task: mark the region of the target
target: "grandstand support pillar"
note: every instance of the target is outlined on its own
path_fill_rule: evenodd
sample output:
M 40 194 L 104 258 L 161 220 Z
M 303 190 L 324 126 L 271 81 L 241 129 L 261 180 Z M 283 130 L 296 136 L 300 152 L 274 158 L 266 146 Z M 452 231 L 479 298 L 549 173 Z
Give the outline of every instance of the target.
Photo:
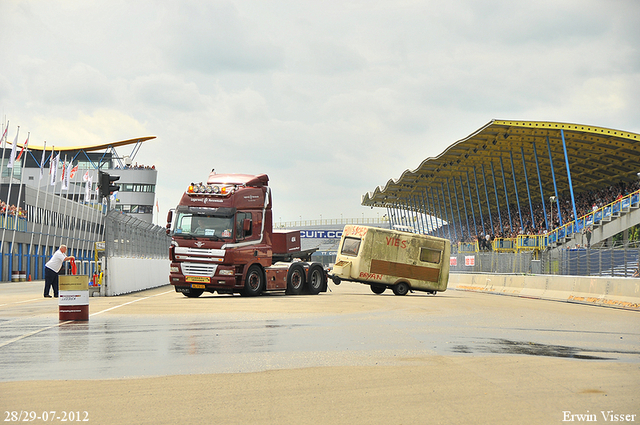
M 460 235 L 460 240 L 463 240 L 464 238 L 463 224 L 461 218 L 459 204 L 457 190 L 455 183 L 455 177 L 453 177 L 454 181 L 453 184 L 456 203 L 456 208 L 458 215 L 458 222 L 460 229 L 461 237 Z M 448 176 L 447 179 L 447 187 L 449 188 L 449 181 Z M 450 189 L 449 189 L 449 193 L 450 193 Z
M 459 240 L 457 235 L 457 231 L 455 219 L 455 215 L 453 209 L 453 205 L 451 197 L 450 186 L 449 188 L 448 176 L 446 180 L 447 184 L 447 190 L 451 215 L 451 223 L 453 224 L 454 232 L 454 237 L 456 241 Z M 443 189 L 443 194 L 444 192 L 444 185 L 442 185 Z
M 504 232 L 502 221 L 498 195 L 496 182 L 494 166 L 492 161 L 490 161 L 491 170 L 494 189 L 494 195 L 495 193 L 497 211 L 498 215 L 498 219 L 500 227 L 501 232 Z
M 531 218 L 532 224 L 532 228 L 534 229 L 536 228 L 531 197 L 528 181 L 528 175 L 526 165 L 524 150 L 522 146 L 521 147 L 521 154 L 522 158 L 524 175 L 525 179 L 525 184 L 527 191 L 528 198 Z
M 558 194 L 554 168 L 553 163 L 552 154 L 550 144 L 549 135 L 546 138 L 548 150 L 552 177 L 554 188 L 554 192 L 556 203 L 558 214 L 559 222 L 559 226 L 562 226 L 563 224 L 562 216 L 560 206 L 560 200 Z M 551 225 L 553 229 L 553 221 Z
M 424 193 L 421 193 L 422 200 L 426 214 L 428 215 L 428 219 L 427 226 L 429 230 L 428 234 L 432 235 L 434 230 L 433 219 L 432 212 L 431 214 L 428 202 L 428 199 L 425 199 Z M 425 191 L 426 193 L 426 189 L 425 187 Z
M 423 228 L 425 229 L 425 234 L 429 234 L 430 230 L 428 220 L 427 222 L 428 211 L 422 192 L 418 192 L 420 197 L 419 202 L 421 206 L 421 211 L 423 212 L 422 217 Z
M 486 231 L 483 216 L 480 198 L 479 186 L 478 185 L 478 180 L 475 166 L 473 166 L 473 171 L 476 190 L 476 192 L 478 203 L 478 207 L 480 215 L 483 234 L 486 234 Z
M 541 178 L 539 163 L 535 141 L 532 142 L 534 156 L 535 160 L 538 179 L 541 197 L 542 203 L 543 213 L 545 220 L 546 230 L 550 230 L 549 224 L 547 220 L 546 208 L 545 197 L 543 192 L 543 188 Z
M 414 233 L 420 233 L 419 226 L 417 219 L 417 212 L 415 206 L 413 202 L 413 197 L 409 197 L 408 199 L 407 197 L 407 203 L 410 213 L 413 229 L 414 227 Z
M 431 201 L 432 208 L 434 213 L 435 223 L 436 227 L 435 228 L 435 235 L 441 237 L 442 234 L 441 229 L 438 222 L 438 217 L 437 213 L 436 206 L 433 195 L 433 188 L 432 190 L 427 192 L 427 195 L 431 197 L 430 201 Z
M 434 208 L 437 208 L 438 214 L 439 219 L 440 217 L 440 227 L 441 231 L 440 233 L 440 237 L 445 238 L 446 238 L 444 227 L 442 224 L 444 218 L 437 189 L 433 188 L 432 189 L 432 193 L 434 200 Z
M 476 236 L 478 235 L 478 231 L 476 223 L 475 211 L 473 205 L 473 198 L 470 185 L 470 180 L 468 171 L 466 171 L 467 181 L 467 186 L 470 199 L 470 204 L 472 212 L 472 217 L 474 225 L 474 231 Z
M 443 202 L 444 210 L 445 221 L 446 220 L 448 224 L 447 228 L 449 236 L 449 241 L 453 241 L 451 233 L 452 221 L 454 221 L 449 219 L 449 212 L 447 211 L 447 207 L 446 196 L 444 190 L 444 186 L 442 182 L 441 184 L 442 198 Z
M 623 230 L 623 245 L 625 248 L 625 253 L 628 246 L 629 242 L 629 228 L 627 228 Z
M 510 156 L 512 171 L 512 176 L 513 178 L 515 195 L 517 203 L 518 211 L 520 222 L 521 229 L 524 229 L 521 210 L 519 201 L 519 197 L 517 188 L 517 184 L 515 174 L 515 170 L 512 151 L 510 151 Z
M 459 177 L 460 181 L 461 191 L 463 201 L 463 205 L 464 209 L 466 222 L 467 226 L 467 234 L 471 239 L 471 227 L 470 227 L 468 211 L 467 210 L 463 184 L 461 175 Z
M 509 219 L 509 223 L 512 234 L 514 230 L 513 227 L 512 219 L 510 209 L 508 193 L 507 189 L 506 182 L 502 157 L 500 155 L 500 161 L 502 177 L 505 195 L 505 197 L 507 208 Z
M 484 164 L 481 164 L 482 170 L 482 174 L 484 186 L 485 195 L 487 203 L 487 207 L 489 218 L 490 228 L 488 234 L 493 234 L 494 227 L 492 217 L 489 198 L 488 193 Z
M 568 180 L 573 210 L 574 216 L 574 220 L 578 220 L 577 210 L 576 209 L 574 193 L 572 183 L 570 169 L 569 160 L 565 140 L 564 132 L 561 128 L 561 135 L 566 165 Z

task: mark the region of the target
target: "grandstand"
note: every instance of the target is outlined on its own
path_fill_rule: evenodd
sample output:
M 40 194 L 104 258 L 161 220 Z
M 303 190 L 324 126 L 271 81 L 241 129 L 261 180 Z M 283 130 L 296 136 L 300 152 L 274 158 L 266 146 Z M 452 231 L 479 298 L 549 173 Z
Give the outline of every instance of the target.
M 612 245 L 615 238 L 628 246 L 630 230 L 640 223 L 640 134 L 593 126 L 554 122 L 493 120 L 469 136 L 454 143 L 437 157 L 425 159 L 416 170 L 406 170 L 398 180 L 390 179 L 386 185 L 362 196 L 362 205 L 385 208 L 393 226 L 410 224 L 411 231 L 449 238 L 457 252 L 477 252 L 484 249 L 502 252 L 536 251 Z

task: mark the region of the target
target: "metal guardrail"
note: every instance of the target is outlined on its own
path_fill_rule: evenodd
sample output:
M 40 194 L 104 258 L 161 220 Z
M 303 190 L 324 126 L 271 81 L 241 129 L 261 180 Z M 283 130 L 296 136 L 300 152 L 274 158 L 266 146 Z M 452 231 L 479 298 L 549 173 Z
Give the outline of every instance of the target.
M 464 273 L 533 274 L 584 276 L 632 277 L 639 265 L 640 253 L 640 247 L 629 245 L 598 249 L 587 249 L 550 250 L 537 253 L 533 251 L 517 252 L 484 252 L 451 254 L 450 262 L 450 271 Z

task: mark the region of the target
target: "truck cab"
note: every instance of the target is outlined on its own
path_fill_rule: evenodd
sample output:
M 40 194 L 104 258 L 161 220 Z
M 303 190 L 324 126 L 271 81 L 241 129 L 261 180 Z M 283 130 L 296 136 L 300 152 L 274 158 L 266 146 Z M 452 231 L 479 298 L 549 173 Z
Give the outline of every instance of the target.
M 170 282 L 176 290 L 188 297 L 198 297 L 204 292 L 227 294 L 238 293 L 249 296 L 258 295 L 266 290 L 291 290 L 291 279 L 287 280 L 290 268 L 289 263 L 273 263 L 273 259 L 292 259 L 296 251 L 300 251 L 299 232 L 273 233 L 272 226 L 271 193 L 267 175 L 219 174 L 212 172 L 206 183 L 190 183 L 175 210 L 170 211 L 167 220 L 167 233 L 173 237 L 170 252 Z M 296 266 L 298 284 L 311 288 L 307 282 L 314 275 L 317 283 L 318 269 L 307 263 Z M 279 249 L 286 252 L 274 252 L 274 246 Z M 324 276 L 324 290 L 326 290 L 326 276 Z M 311 292 L 319 293 L 314 286 Z

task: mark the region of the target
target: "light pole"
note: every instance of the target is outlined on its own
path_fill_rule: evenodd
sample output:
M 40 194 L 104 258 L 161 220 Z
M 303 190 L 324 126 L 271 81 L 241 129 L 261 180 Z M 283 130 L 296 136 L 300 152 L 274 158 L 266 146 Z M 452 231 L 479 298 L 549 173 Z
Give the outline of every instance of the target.
M 553 231 L 553 203 L 555 202 L 556 198 L 555 196 L 552 196 L 548 199 L 550 200 L 551 210 L 550 218 L 551 224 L 551 228 Z

